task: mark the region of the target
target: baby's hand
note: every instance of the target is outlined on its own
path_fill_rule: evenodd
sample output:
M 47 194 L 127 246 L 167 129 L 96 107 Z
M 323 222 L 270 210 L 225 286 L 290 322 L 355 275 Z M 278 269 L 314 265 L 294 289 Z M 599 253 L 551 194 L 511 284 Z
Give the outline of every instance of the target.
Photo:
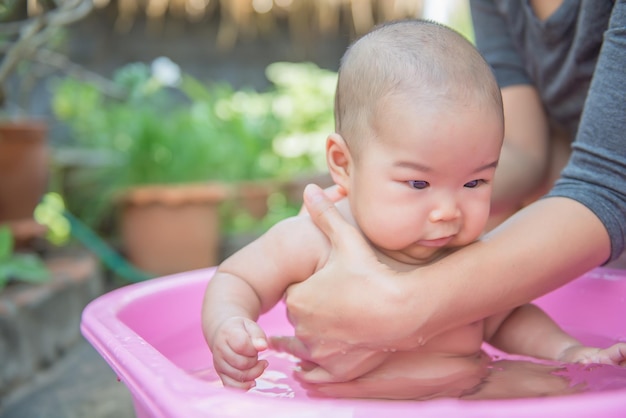
M 586 364 L 610 364 L 620 366 L 626 366 L 626 342 L 619 342 L 610 347 L 604 349 L 589 347 L 573 347 L 567 351 L 571 351 L 566 356 L 569 361 Z
M 247 318 L 239 317 L 233 317 L 224 321 L 216 331 L 213 341 L 212 353 L 214 366 L 225 387 L 237 388 L 247 390 L 255 386 L 255 379 L 259 377 L 268 365 L 266 360 L 258 361 L 258 353 L 268 348 L 267 339 L 262 329 L 253 321 Z

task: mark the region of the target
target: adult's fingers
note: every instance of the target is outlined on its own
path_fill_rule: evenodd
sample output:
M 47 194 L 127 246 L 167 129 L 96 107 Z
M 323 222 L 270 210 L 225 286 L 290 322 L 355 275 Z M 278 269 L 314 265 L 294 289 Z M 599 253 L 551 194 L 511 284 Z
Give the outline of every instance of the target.
M 325 383 L 309 383 L 306 381 L 301 381 L 300 384 L 306 391 L 309 397 L 336 398 L 362 398 L 368 396 L 363 394 L 364 389 L 358 380 L 349 382 Z
M 342 198 L 346 197 L 346 193 L 345 189 L 340 186 L 335 184 L 335 185 L 328 187 L 323 190 L 324 194 L 331 202 L 335 203 L 342 199 Z
M 330 383 L 337 382 L 337 379 L 333 375 L 323 368 L 319 366 L 314 367 L 309 367 L 307 368 L 301 367 L 301 369 L 294 372 L 294 376 L 295 376 L 297 380 L 311 384 L 315 384 Z
M 269 344 L 270 348 L 280 352 L 285 352 L 295 356 L 301 359 L 306 360 L 310 358 L 310 354 L 309 351 L 302 341 L 301 341 L 295 337 L 289 336 L 272 336 L 269 340 Z
M 346 196 L 346 191 L 340 186 L 335 184 L 331 186 L 324 189 L 323 192 L 326 197 L 332 202 L 336 203 L 337 202 Z M 299 215 L 308 214 L 307 208 L 304 204 L 300 210 Z
M 331 201 L 320 187 L 314 184 L 310 184 L 305 187 L 303 197 L 304 203 L 313 221 L 316 225 L 329 239 L 334 247 L 342 247 L 346 237 L 350 234 L 358 234 L 355 228 L 348 224 L 336 208 L 334 202 Z

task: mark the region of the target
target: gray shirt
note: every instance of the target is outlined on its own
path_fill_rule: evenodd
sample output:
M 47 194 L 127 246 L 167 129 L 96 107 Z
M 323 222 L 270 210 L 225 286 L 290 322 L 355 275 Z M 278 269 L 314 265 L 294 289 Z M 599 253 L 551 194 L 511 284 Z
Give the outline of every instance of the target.
M 611 239 L 611 257 L 607 261 L 617 258 L 624 250 L 626 235 L 626 0 L 565 0 L 556 12 L 545 21 L 538 20 L 527 0 L 470 0 L 477 46 L 491 66 L 501 87 L 518 84 L 532 84 L 537 88 L 550 122 L 568 131 L 575 140 L 572 146 L 572 156 L 561 177 L 548 196 L 559 196 L 571 198 L 583 204 L 596 214 L 606 227 Z

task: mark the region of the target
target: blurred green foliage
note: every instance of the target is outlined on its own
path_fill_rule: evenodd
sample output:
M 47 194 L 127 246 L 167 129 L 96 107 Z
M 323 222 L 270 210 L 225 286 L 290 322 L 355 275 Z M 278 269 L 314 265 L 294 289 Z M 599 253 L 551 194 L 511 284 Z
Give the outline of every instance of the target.
M 10 280 L 22 281 L 32 283 L 44 283 L 50 279 L 50 274 L 47 268 L 43 262 L 36 254 L 30 253 L 19 253 L 14 251 L 14 241 L 13 234 L 7 225 L 0 226 L 0 291 L 6 286 Z
M 76 214 L 92 226 L 113 204 L 115 194 L 126 188 L 138 185 L 214 181 L 231 182 L 267 179 L 284 180 L 303 173 L 325 171 L 324 145 L 326 136 L 334 130 L 333 108 L 336 73 L 322 69 L 311 63 L 273 63 L 265 70 L 272 87 L 262 92 L 246 89 L 235 90 L 227 83 L 204 84 L 187 74 L 177 72 L 177 67 L 170 62 L 165 75 L 160 76 L 153 66 L 142 63 L 133 63 L 120 68 L 114 75 L 115 94 L 106 94 L 99 86 L 69 77 L 57 80 L 52 87 L 52 106 L 55 116 L 68 128 L 75 145 L 107 155 L 110 162 L 83 174 L 87 196 L 81 198 L 85 210 Z
M 53 192 L 49 192 L 44 195 L 34 212 L 34 217 L 38 223 L 46 226 L 47 230 L 46 238 L 52 244 L 60 246 L 68 242 L 70 238 L 71 228 L 68 220 L 64 217 L 65 205 L 63 198 L 60 194 Z

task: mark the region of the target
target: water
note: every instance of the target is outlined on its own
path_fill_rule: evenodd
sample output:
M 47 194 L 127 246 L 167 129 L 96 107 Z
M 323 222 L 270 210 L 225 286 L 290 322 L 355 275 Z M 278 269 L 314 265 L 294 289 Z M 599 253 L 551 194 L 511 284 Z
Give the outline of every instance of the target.
M 488 367 L 490 371 L 489 375 L 480 386 L 477 391 L 463 398 L 466 399 L 509 399 L 560 396 L 592 392 L 599 392 L 626 389 L 626 368 L 612 365 L 598 364 L 591 365 L 571 364 L 515 358 L 502 357 L 494 359 Z
M 609 365 L 594 365 L 568 364 L 532 359 L 526 357 L 506 355 L 486 346 L 486 350 L 493 360 L 488 366 L 490 374 L 474 392 L 462 398 L 467 399 L 506 399 L 559 396 L 588 392 L 599 392 L 626 389 L 626 368 Z M 259 356 L 268 360 L 270 365 L 256 382 L 257 386 L 249 391 L 250 394 L 278 398 L 288 398 L 309 399 L 307 393 L 291 375 L 298 366 L 298 358 L 288 354 L 267 350 Z M 196 369 L 189 370 L 189 373 L 215 387 L 222 387 L 221 381 L 210 364 Z M 611 343 L 605 337 L 603 346 Z
M 293 370 L 297 368 L 299 360 L 297 357 L 285 353 L 277 352 L 273 350 L 266 350 L 259 355 L 259 359 L 267 359 L 270 365 L 256 381 L 256 387 L 249 390 L 249 393 L 278 398 L 307 398 L 306 392 L 295 380 L 292 376 Z M 213 386 L 222 387 L 221 381 L 212 366 L 190 371 L 192 375 L 207 382 Z

